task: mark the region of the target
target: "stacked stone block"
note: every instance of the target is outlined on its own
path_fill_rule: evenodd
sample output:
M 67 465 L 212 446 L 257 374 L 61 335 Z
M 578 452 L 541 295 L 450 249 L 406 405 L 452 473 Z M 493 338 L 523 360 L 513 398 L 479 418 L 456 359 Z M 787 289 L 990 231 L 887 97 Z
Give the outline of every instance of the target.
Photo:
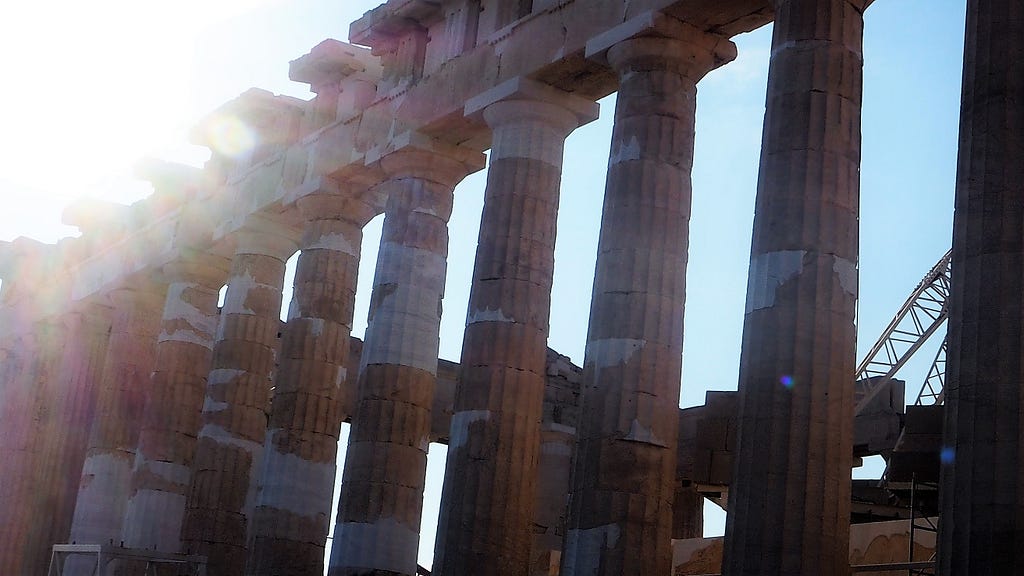
M 677 21 L 667 19 L 650 22 L 656 35 L 633 37 L 633 24 L 622 25 L 626 38 L 607 37 L 587 48 L 595 54 L 607 49 L 607 61 L 620 77 L 581 392 L 581 420 L 575 458 L 568 530 L 562 562 L 563 575 L 662 574 L 671 571 L 672 516 L 682 355 L 683 323 L 697 82 L 709 71 L 735 57 L 735 47 L 723 37 L 706 34 Z
M 751 253 L 739 379 L 740 396 L 738 442 L 727 520 L 723 574 L 729 576 L 756 574 L 848 574 L 853 428 L 853 382 L 856 348 L 856 308 L 858 288 L 858 233 L 863 14 L 867 2 L 846 0 L 780 0 L 775 2 L 776 14 Z
M 348 416 L 346 406 L 347 361 L 363 227 L 377 212 L 367 203 L 323 193 L 301 199 L 298 206 L 306 220 L 287 324 L 283 332 L 271 411 L 265 435 L 263 467 L 250 529 L 250 546 L 246 574 L 273 576 L 322 574 L 336 469 L 335 462 L 340 425 Z

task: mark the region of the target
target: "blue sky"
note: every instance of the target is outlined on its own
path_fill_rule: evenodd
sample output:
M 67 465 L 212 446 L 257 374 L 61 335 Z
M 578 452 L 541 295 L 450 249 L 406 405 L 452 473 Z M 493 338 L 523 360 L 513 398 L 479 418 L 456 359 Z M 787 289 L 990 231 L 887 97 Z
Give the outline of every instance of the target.
M 0 110 L 0 241 L 24 235 L 50 242 L 75 231 L 58 223 L 64 204 L 84 194 L 126 203 L 143 197 L 149 189 L 131 180 L 130 165 L 137 156 L 152 155 L 189 162 L 202 162 L 204 151 L 182 144 L 184 132 L 198 117 L 252 86 L 308 99 L 307 87 L 287 81 L 288 63 L 325 38 L 347 39 L 348 23 L 377 5 L 376 0 L 227 0 L 213 1 L 187 0 L 162 8 L 125 0 L 101 0 L 84 4 L 60 0 L 40 6 L 20 6 L 0 26 L 0 68 L 3 72 L 4 107 Z M 925 273 L 950 246 L 965 0 L 877 0 L 867 12 L 865 38 L 859 333 L 859 360 Z M 735 390 L 771 32 L 770 26 L 736 38 L 739 59 L 708 76 L 699 86 L 682 393 L 683 406 L 702 404 L 705 390 Z M 557 249 L 550 346 L 582 363 L 614 99 L 602 100 L 602 119 L 576 131 L 567 142 Z M 457 188 L 440 356 L 457 361 L 460 350 L 484 180 L 479 172 Z M 367 229 L 355 332 L 364 328 L 379 220 Z M 916 394 L 935 348 L 927 347 L 904 372 L 908 390 Z M 709 518 L 708 533 L 721 532 L 721 514 Z M 430 542 L 425 533 L 423 564 L 429 564 Z M 443 457 L 431 457 L 434 478 Z M 878 473 L 872 468 L 857 472 L 867 476 Z

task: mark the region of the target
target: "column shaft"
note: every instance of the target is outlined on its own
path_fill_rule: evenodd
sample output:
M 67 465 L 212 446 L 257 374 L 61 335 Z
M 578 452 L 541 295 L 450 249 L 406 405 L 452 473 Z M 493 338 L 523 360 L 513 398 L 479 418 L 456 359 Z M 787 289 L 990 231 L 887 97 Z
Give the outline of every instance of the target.
M 358 392 L 343 477 L 335 539 L 331 554 L 329 576 L 366 575 L 415 575 L 438 351 L 442 300 L 444 292 L 448 238 L 447 220 L 451 214 L 454 184 L 464 175 L 460 165 L 430 153 L 396 152 L 400 158 L 388 158 L 390 182 L 384 183 L 388 196 L 362 359 Z
M 948 576 L 989 576 L 1021 573 L 1024 559 L 1024 388 L 1024 236 L 1021 232 L 1024 215 L 1021 188 L 1024 171 L 1024 4 L 1008 0 L 969 0 L 968 4 L 958 170 L 954 220 L 948 366 L 945 387 L 945 455 L 941 489 L 941 517 L 939 537 L 939 573 Z
M 26 479 L 30 474 L 29 451 L 36 389 L 33 376 L 35 357 L 38 352 L 36 334 L 27 334 L 13 339 L 6 348 L 3 373 L 3 401 L 0 405 L 0 461 L 4 462 L 0 469 L 0 573 L 18 574 L 22 571 L 23 547 L 26 535 L 23 531 L 26 527 L 25 511 L 19 503 L 27 502 Z
M 227 262 L 222 258 L 205 255 L 197 255 L 164 267 L 170 281 L 161 323 L 163 327 L 156 344 L 156 357 L 150 392 L 144 406 L 137 450 L 132 472 L 130 496 L 124 521 L 122 537 L 127 547 L 151 549 L 166 552 L 179 552 L 181 548 L 181 533 L 207 380 L 210 370 L 213 344 L 218 322 L 218 293 L 227 275 Z
M 17 353 L 20 359 L 5 398 L 5 425 L 8 433 L 0 446 L 0 458 L 3 463 L 0 473 L 0 574 L 37 574 L 45 571 L 45 566 L 30 565 L 34 558 L 27 553 L 32 546 L 30 540 L 34 518 L 37 513 L 31 506 L 37 485 L 41 464 L 40 459 L 52 421 L 50 407 L 56 395 L 58 355 L 61 346 L 59 322 L 47 320 L 34 323 L 32 334 L 20 340 L 24 348 Z
M 363 226 L 374 215 L 363 206 L 327 196 L 301 199 L 300 206 L 308 220 L 301 245 L 288 321 L 284 330 L 269 423 L 265 438 L 263 470 L 251 525 L 251 543 L 246 574 L 266 576 L 322 576 L 336 469 L 337 445 L 341 424 L 348 416 L 345 411 L 346 370 Z
M 436 570 L 441 575 L 523 575 L 529 571 L 546 369 L 546 352 L 564 138 L 579 124 L 575 114 L 559 104 L 525 99 L 510 99 L 489 105 L 483 115 L 494 132 L 463 348 L 461 374 L 455 400 L 435 560 Z
M 255 498 L 257 474 L 261 463 L 275 360 L 286 259 L 297 249 L 297 242 L 287 237 L 288 230 L 280 230 L 281 234 L 243 230 L 232 265 L 203 405 L 201 426 L 192 471 L 192 483 L 182 537 L 186 552 L 206 556 L 208 571 L 214 574 L 242 574 L 245 566 L 248 523 Z
M 69 540 L 84 544 L 120 543 L 123 519 L 130 492 L 131 469 L 134 461 L 143 406 L 149 390 L 165 288 L 161 286 L 148 285 L 134 289 L 115 290 L 109 297 L 114 307 L 109 342 L 103 368 L 103 377 L 98 387 L 94 419 L 89 433 L 85 458 L 77 488 L 77 496 Z
M 675 480 L 685 289 L 697 81 L 724 59 L 734 57 L 735 50 L 725 39 L 690 31 L 683 39 L 635 38 L 612 46 L 607 56 L 620 78 L 581 392 L 581 424 L 575 459 L 570 513 L 562 575 L 638 575 L 667 574 L 671 572 L 672 504 Z
M 858 284 L 858 232 L 863 0 L 778 0 L 767 98 L 739 378 L 740 406 L 736 462 L 730 491 L 723 572 L 727 576 L 778 574 L 849 574 L 849 536 L 852 453 L 853 379 L 856 348 L 855 316 Z
M 62 322 L 64 345 L 56 372 L 57 388 L 48 408 L 53 416 L 51 431 L 43 437 L 44 445 L 32 500 L 33 524 L 26 553 L 30 566 L 43 567 L 48 566 L 52 544 L 67 542 L 88 440 L 88 432 L 93 421 L 97 392 L 102 375 L 110 328 L 110 310 L 102 305 L 82 304 L 82 310 L 65 315 Z
M 0 537 L 7 538 L 13 526 L 13 508 L 11 500 L 14 480 L 23 471 L 15 468 L 15 463 L 9 458 L 15 451 L 15 436 L 20 428 L 19 415 L 26 412 L 24 388 L 21 384 L 27 349 L 25 338 L 11 336 L 0 342 L 0 456 L 5 464 L 0 470 Z M 0 543 L 0 566 L 6 566 L 10 561 L 5 554 L 12 552 Z
M 556 418 L 547 415 L 542 422 L 536 487 L 534 501 L 530 572 L 530 576 L 549 576 L 559 568 L 564 540 L 568 497 L 571 490 L 572 456 L 576 438 L 576 427 L 551 421 Z M 575 413 L 574 407 L 565 410 Z M 573 417 L 572 425 L 576 423 Z
M 673 539 L 703 538 L 704 512 L 704 498 L 692 483 L 685 486 L 677 486 L 674 497 L 673 514 Z

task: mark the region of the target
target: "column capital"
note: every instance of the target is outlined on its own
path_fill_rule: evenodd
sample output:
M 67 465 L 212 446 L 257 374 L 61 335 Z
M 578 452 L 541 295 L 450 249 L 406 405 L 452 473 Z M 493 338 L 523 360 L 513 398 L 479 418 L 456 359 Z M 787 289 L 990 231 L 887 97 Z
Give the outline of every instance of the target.
M 259 215 L 250 215 L 238 233 L 235 254 L 254 254 L 263 255 L 282 260 L 286 260 L 297 251 L 301 234 L 301 230 L 290 224 Z
M 132 287 L 126 286 L 116 288 L 106 293 L 106 298 L 116 308 L 120 310 L 144 307 L 148 307 L 155 310 L 160 310 L 164 302 L 164 293 L 157 289 L 157 285 L 153 284 L 151 289 L 146 289 L 151 286 L 141 287 Z
M 703 31 L 687 23 L 655 11 L 649 11 L 627 21 L 591 39 L 586 45 L 586 58 L 605 62 L 621 75 L 638 65 L 648 69 L 675 69 L 696 81 L 703 77 L 706 73 L 736 59 L 736 45 L 724 36 Z
M 297 199 L 297 205 L 306 222 L 321 220 L 339 220 L 350 221 L 362 227 L 382 211 L 382 207 L 376 206 L 357 196 L 350 196 L 342 194 L 313 194 Z
M 219 288 L 226 282 L 230 268 L 230 259 L 218 255 L 190 250 L 183 250 L 177 259 L 164 265 L 161 270 L 165 280 L 169 282 L 194 282 L 212 288 Z
M 568 135 L 572 130 L 595 120 L 599 117 L 600 106 L 589 98 L 583 98 L 531 79 L 519 76 L 504 82 L 468 100 L 464 109 L 465 116 L 476 119 L 482 118 L 492 129 L 509 124 L 532 120 L 540 121 L 558 129 Z
M 446 143 L 419 132 L 411 131 L 393 137 L 386 143 L 367 151 L 365 162 L 367 166 L 377 163 L 388 179 L 419 178 L 429 180 L 452 188 L 467 175 L 483 169 L 486 165 L 486 158 L 482 152 Z
M 90 321 L 109 322 L 110 315 L 114 308 L 108 303 L 101 300 L 90 299 L 70 303 L 66 311 L 59 317 L 66 328 L 71 329 L 85 321 Z

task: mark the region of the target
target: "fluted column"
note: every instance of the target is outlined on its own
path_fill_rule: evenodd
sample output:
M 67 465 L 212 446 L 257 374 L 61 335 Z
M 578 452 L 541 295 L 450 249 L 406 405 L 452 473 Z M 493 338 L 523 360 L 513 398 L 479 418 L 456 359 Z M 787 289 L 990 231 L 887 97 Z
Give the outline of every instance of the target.
M 263 469 L 253 516 L 246 574 L 265 576 L 318 576 L 323 575 L 324 551 L 331 512 L 335 477 L 337 446 L 341 423 L 345 420 L 347 364 L 363 226 L 375 215 L 375 211 L 362 202 L 325 194 L 305 197 L 298 202 L 306 223 L 296 273 L 288 323 L 284 329 L 269 423 L 265 438 Z
M 852 455 L 853 379 L 856 348 L 855 318 L 858 284 L 858 229 L 863 9 L 865 0 L 776 0 L 773 45 L 754 224 L 739 377 L 740 406 L 736 460 L 729 499 L 723 575 L 836 575 L 849 573 L 849 535 Z
M 218 293 L 227 276 L 228 262 L 224 258 L 207 254 L 191 254 L 163 268 L 169 284 L 156 350 L 156 358 L 150 392 L 145 401 L 122 537 L 126 546 L 172 552 L 181 551 L 181 534 L 196 443 L 218 321 Z
M 735 57 L 735 47 L 727 40 L 678 23 L 671 25 L 675 37 L 636 37 L 613 45 L 606 56 L 620 80 L 604 204 L 581 393 L 581 417 L 562 575 L 667 575 L 671 572 L 672 506 L 675 477 L 686 271 L 697 82 L 711 69 Z
M 298 242 L 293 231 L 276 223 L 260 219 L 242 229 L 230 273 L 202 409 L 202 418 L 192 471 L 192 480 L 182 538 L 185 552 L 205 556 L 210 574 L 242 574 L 245 566 L 248 523 L 254 503 L 262 455 L 280 319 L 282 293 L 286 260 L 297 250 Z
M 77 489 L 77 498 L 70 533 L 70 540 L 82 544 L 103 544 L 121 541 L 123 520 L 131 490 L 131 472 L 135 457 L 143 407 L 150 388 L 150 378 L 154 368 L 155 350 L 166 289 L 163 284 L 148 283 L 112 291 L 108 297 L 113 307 L 111 331 L 103 368 L 103 377 L 98 386 L 95 413 L 88 439 L 86 454 Z M 73 563 L 68 561 L 69 571 Z
M 69 534 L 90 429 L 93 419 L 99 385 L 102 375 L 111 324 L 111 309 L 100 303 L 85 302 L 75 304 L 76 309 L 60 317 L 64 343 L 58 362 L 54 394 L 46 408 L 51 412 L 53 421 L 49 433 L 43 435 L 44 445 L 40 455 L 40 465 L 33 489 L 33 499 L 26 504 L 32 508 L 32 525 L 26 550 L 30 566 L 40 567 L 48 565 L 52 544 L 66 542 Z
M 538 469 L 554 253 L 564 140 L 575 127 L 597 117 L 597 104 L 524 80 L 514 80 L 515 92 L 506 96 L 506 84 L 469 102 L 468 109 L 479 108 L 493 133 L 487 184 L 461 361 L 461 376 L 456 393 L 435 557 L 435 572 L 442 575 L 524 575 L 529 569 Z
M 572 457 L 576 438 L 576 427 L 549 421 L 545 417 L 541 425 L 539 452 L 532 524 L 530 576 L 549 576 L 560 564 L 567 518 L 567 503 L 571 488 Z
M 4 436 L 0 440 L 0 548 L 0 574 L 33 574 L 46 568 L 32 565 L 27 554 L 33 516 L 38 512 L 31 507 L 40 465 L 39 458 L 51 418 L 48 407 L 54 396 L 53 390 L 57 361 L 59 322 L 51 319 L 32 323 L 32 333 L 23 335 L 17 342 L 19 348 L 12 353 L 12 377 L 7 383 L 2 411 Z
M 27 458 L 34 399 L 31 373 L 37 348 L 35 334 L 24 334 L 5 342 L 3 373 L 3 395 L 0 410 L 0 458 L 4 465 L 0 467 L 0 573 L 18 573 L 22 566 L 22 550 L 23 538 L 18 535 L 23 519 L 18 502 L 26 499 L 22 483 L 29 471 Z
M 686 486 L 677 486 L 675 491 L 673 507 L 673 539 L 703 538 L 704 516 L 704 498 L 697 490 L 696 486 L 688 482 Z
M 35 396 L 34 380 L 32 374 L 38 349 L 36 333 L 18 335 L 5 343 L 3 373 L 3 396 L 0 405 L 0 468 L 0 573 L 18 574 L 23 568 L 26 520 L 23 505 L 30 497 L 30 482 L 26 482 L 31 472 L 30 448 Z
M 1017 0 L 968 0 L 958 169 L 953 234 L 948 363 L 945 387 L 945 429 L 939 536 L 939 574 L 946 576 L 986 576 L 1020 574 L 1024 566 L 1024 340 L 1024 202 L 1021 188 L 1024 176 L 1024 5 Z
M 380 165 L 389 179 L 383 184 L 388 196 L 361 364 L 356 408 L 350 433 L 329 575 L 415 575 L 433 398 L 436 379 L 442 301 L 446 276 L 448 241 L 447 222 L 452 210 L 453 188 L 469 171 L 460 160 L 430 151 L 414 149 L 397 151 L 383 158 Z

